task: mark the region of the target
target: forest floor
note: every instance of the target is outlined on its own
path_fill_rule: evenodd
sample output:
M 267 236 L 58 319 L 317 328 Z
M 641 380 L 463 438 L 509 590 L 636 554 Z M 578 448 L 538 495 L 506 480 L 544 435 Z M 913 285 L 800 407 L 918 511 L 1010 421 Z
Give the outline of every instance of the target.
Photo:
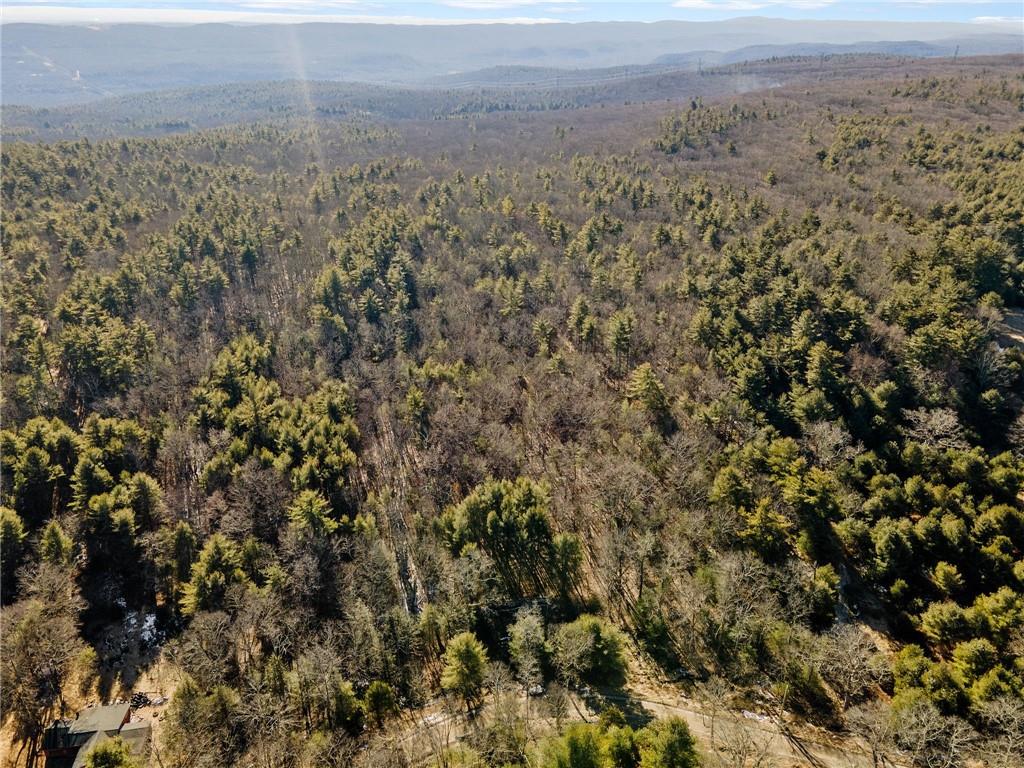
M 631 722 L 673 716 L 685 719 L 702 753 L 727 752 L 734 761 L 742 754 L 749 764 L 769 768 L 871 768 L 874 764 L 868 746 L 856 738 L 842 736 L 786 716 L 781 718 L 761 712 L 714 710 L 684 693 L 678 685 L 660 682 L 634 669 L 630 683 L 621 689 L 568 694 L 564 721 L 596 721 L 603 705 L 613 704 L 623 711 Z M 421 709 L 406 714 L 392 725 L 388 741 L 405 753 L 413 766 L 432 765 L 439 752 L 470 740 L 475 730 L 495 716 L 493 697 L 489 697 L 472 720 L 442 697 L 433 700 Z M 131 692 L 147 694 L 154 702 L 171 696 L 178 680 L 171 665 L 162 660 L 139 675 Z M 535 740 L 558 729 L 542 699 L 518 694 L 517 705 L 528 714 L 528 731 Z M 133 709 L 133 717 L 151 721 L 153 746 L 158 744 L 167 702 Z M 24 764 L 24 755 L 15 763 L 16 754 L 11 751 L 12 725 L 8 720 L 0 734 L 0 767 L 13 768 Z
M 811 725 L 752 711 L 711 711 L 701 703 L 683 695 L 674 685 L 645 682 L 631 684 L 619 692 L 602 692 L 598 698 L 630 711 L 627 717 L 661 718 L 675 716 L 685 720 L 702 753 L 711 756 L 717 752 L 727 764 L 745 764 L 770 768 L 871 768 L 874 763 L 869 747 L 857 738 L 841 736 Z M 474 730 L 486 724 L 493 715 L 493 704 L 489 699 L 470 722 L 462 711 L 453 711 L 443 699 L 437 699 L 398 724 L 392 734 L 392 744 L 401 748 L 413 766 L 430 766 L 440 751 L 471 739 Z M 570 693 L 570 703 L 565 720 L 595 722 L 599 714 L 587 703 L 593 699 Z M 548 714 L 528 719 L 528 730 L 535 738 L 556 730 L 556 723 Z M 520 694 L 518 704 L 527 707 L 527 697 Z M 540 700 L 530 699 L 538 710 Z
M 865 768 L 873 765 L 870 749 L 855 738 L 842 736 L 808 724 L 753 711 L 711 711 L 699 702 L 682 695 L 672 685 L 640 684 L 629 686 L 629 694 L 652 716 L 659 718 L 678 716 L 686 721 L 702 752 L 711 753 L 717 749 L 738 757 L 737 753 L 744 754 L 751 764 L 789 768 L 803 767 L 818 768 Z
M 1024 311 L 1018 310 L 1007 310 L 1004 317 L 1003 334 L 1010 342 L 1020 346 L 1024 346 Z

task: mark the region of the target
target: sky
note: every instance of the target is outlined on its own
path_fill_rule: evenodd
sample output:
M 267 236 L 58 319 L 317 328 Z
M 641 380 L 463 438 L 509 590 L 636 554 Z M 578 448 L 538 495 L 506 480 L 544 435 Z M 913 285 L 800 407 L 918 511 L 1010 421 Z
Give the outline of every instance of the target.
M 1024 0 L 1003 1 L 973 0 L 667 0 L 660 2 L 629 2 L 606 0 L 439 0 L 412 2 L 381 0 L 0 0 L 0 18 L 4 22 L 104 23 L 145 20 L 156 23 L 336 21 L 421 24 L 483 22 L 540 23 L 599 21 L 719 20 L 743 16 L 766 16 L 796 19 L 906 21 L 948 21 L 1007 26 L 1017 31 L 1024 30 Z

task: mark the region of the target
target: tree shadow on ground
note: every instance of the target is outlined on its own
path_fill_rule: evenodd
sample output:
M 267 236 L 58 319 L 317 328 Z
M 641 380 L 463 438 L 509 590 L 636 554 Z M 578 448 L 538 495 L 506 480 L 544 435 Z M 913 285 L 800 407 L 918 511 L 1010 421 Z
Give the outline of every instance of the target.
M 600 713 L 611 707 L 617 708 L 622 714 L 628 724 L 635 729 L 641 728 L 654 719 L 653 715 L 644 708 L 642 701 L 634 696 L 628 691 L 621 687 L 612 687 L 610 688 L 588 688 L 581 691 L 581 696 L 591 710 Z

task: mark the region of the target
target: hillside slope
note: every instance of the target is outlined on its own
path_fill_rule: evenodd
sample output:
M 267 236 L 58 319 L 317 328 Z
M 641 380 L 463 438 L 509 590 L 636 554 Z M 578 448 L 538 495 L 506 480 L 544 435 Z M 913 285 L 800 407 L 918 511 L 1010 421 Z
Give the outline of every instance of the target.
M 221 126 L 146 136 L 94 138 L 68 138 L 104 129 L 99 113 L 65 111 L 57 142 L 40 122 L 38 140 L 3 143 L 3 364 L 0 443 L 1 695 L 10 754 L 38 755 L 41 732 L 66 702 L 123 699 L 154 664 L 174 677 L 175 696 L 161 713 L 156 765 L 407 765 L 410 728 L 418 755 L 449 765 L 564 765 L 563 755 L 582 748 L 601 766 L 648 764 L 672 753 L 682 766 L 736 764 L 763 751 L 758 729 L 820 740 L 834 757 L 852 746 L 898 764 L 1020 766 L 1024 697 L 1024 349 L 1008 335 L 1024 307 L 1024 78 L 1019 57 L 929 61 L 845 57 L 746 65 L 726 72 L 779 82 L 761 90 L 699 90 L 718 76 L 675 81 L 659 100 L 607 99 L 566 108 L 436 113 L 414 102 L 400 119 L 320 91 L 340 112 L 275 111 L 286 85 L 246 94 L 215 115 L 216 92 L 195 111 Z M 689 729 L 676 697 L 749 728 Z

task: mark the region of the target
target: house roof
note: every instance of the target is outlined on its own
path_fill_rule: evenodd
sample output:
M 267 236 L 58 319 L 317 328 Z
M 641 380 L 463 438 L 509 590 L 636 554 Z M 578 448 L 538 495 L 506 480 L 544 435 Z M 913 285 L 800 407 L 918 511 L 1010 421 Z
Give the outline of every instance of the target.
M 72 764 L 72 768 L 84 768 L 87 757 L 98 745 L 111 738 L 107 733 L 101 731 L 97 731 L 83 744 L 77 753 Z
M 148 752 L 148 746 L 151 735 L 151 724 L 150 720 L 140 719 L 125 724 L 118 735 L 126 742 L 133 754 L 144 754 Z
M 70 725 L 69 734 L 81 734 L 99 732 L 107 733 L 111 732 L 116 733 L 127 719 L 130 711 L 130 703 L 91 707 L 81 711 L 78 716 Z
M 75 720 L 58 720 L 48 728 L 44 737 L 44 747 L 47 768 L 84 768 L 86 758 L 97 746 L 118 735 L 125 741 L 133 754 L 148 755 L 151 732 L 151 721 L 139 718 L 129 722 L 131 708 L 129 703 L 114 705 L 91 707 L 81 711 Z

